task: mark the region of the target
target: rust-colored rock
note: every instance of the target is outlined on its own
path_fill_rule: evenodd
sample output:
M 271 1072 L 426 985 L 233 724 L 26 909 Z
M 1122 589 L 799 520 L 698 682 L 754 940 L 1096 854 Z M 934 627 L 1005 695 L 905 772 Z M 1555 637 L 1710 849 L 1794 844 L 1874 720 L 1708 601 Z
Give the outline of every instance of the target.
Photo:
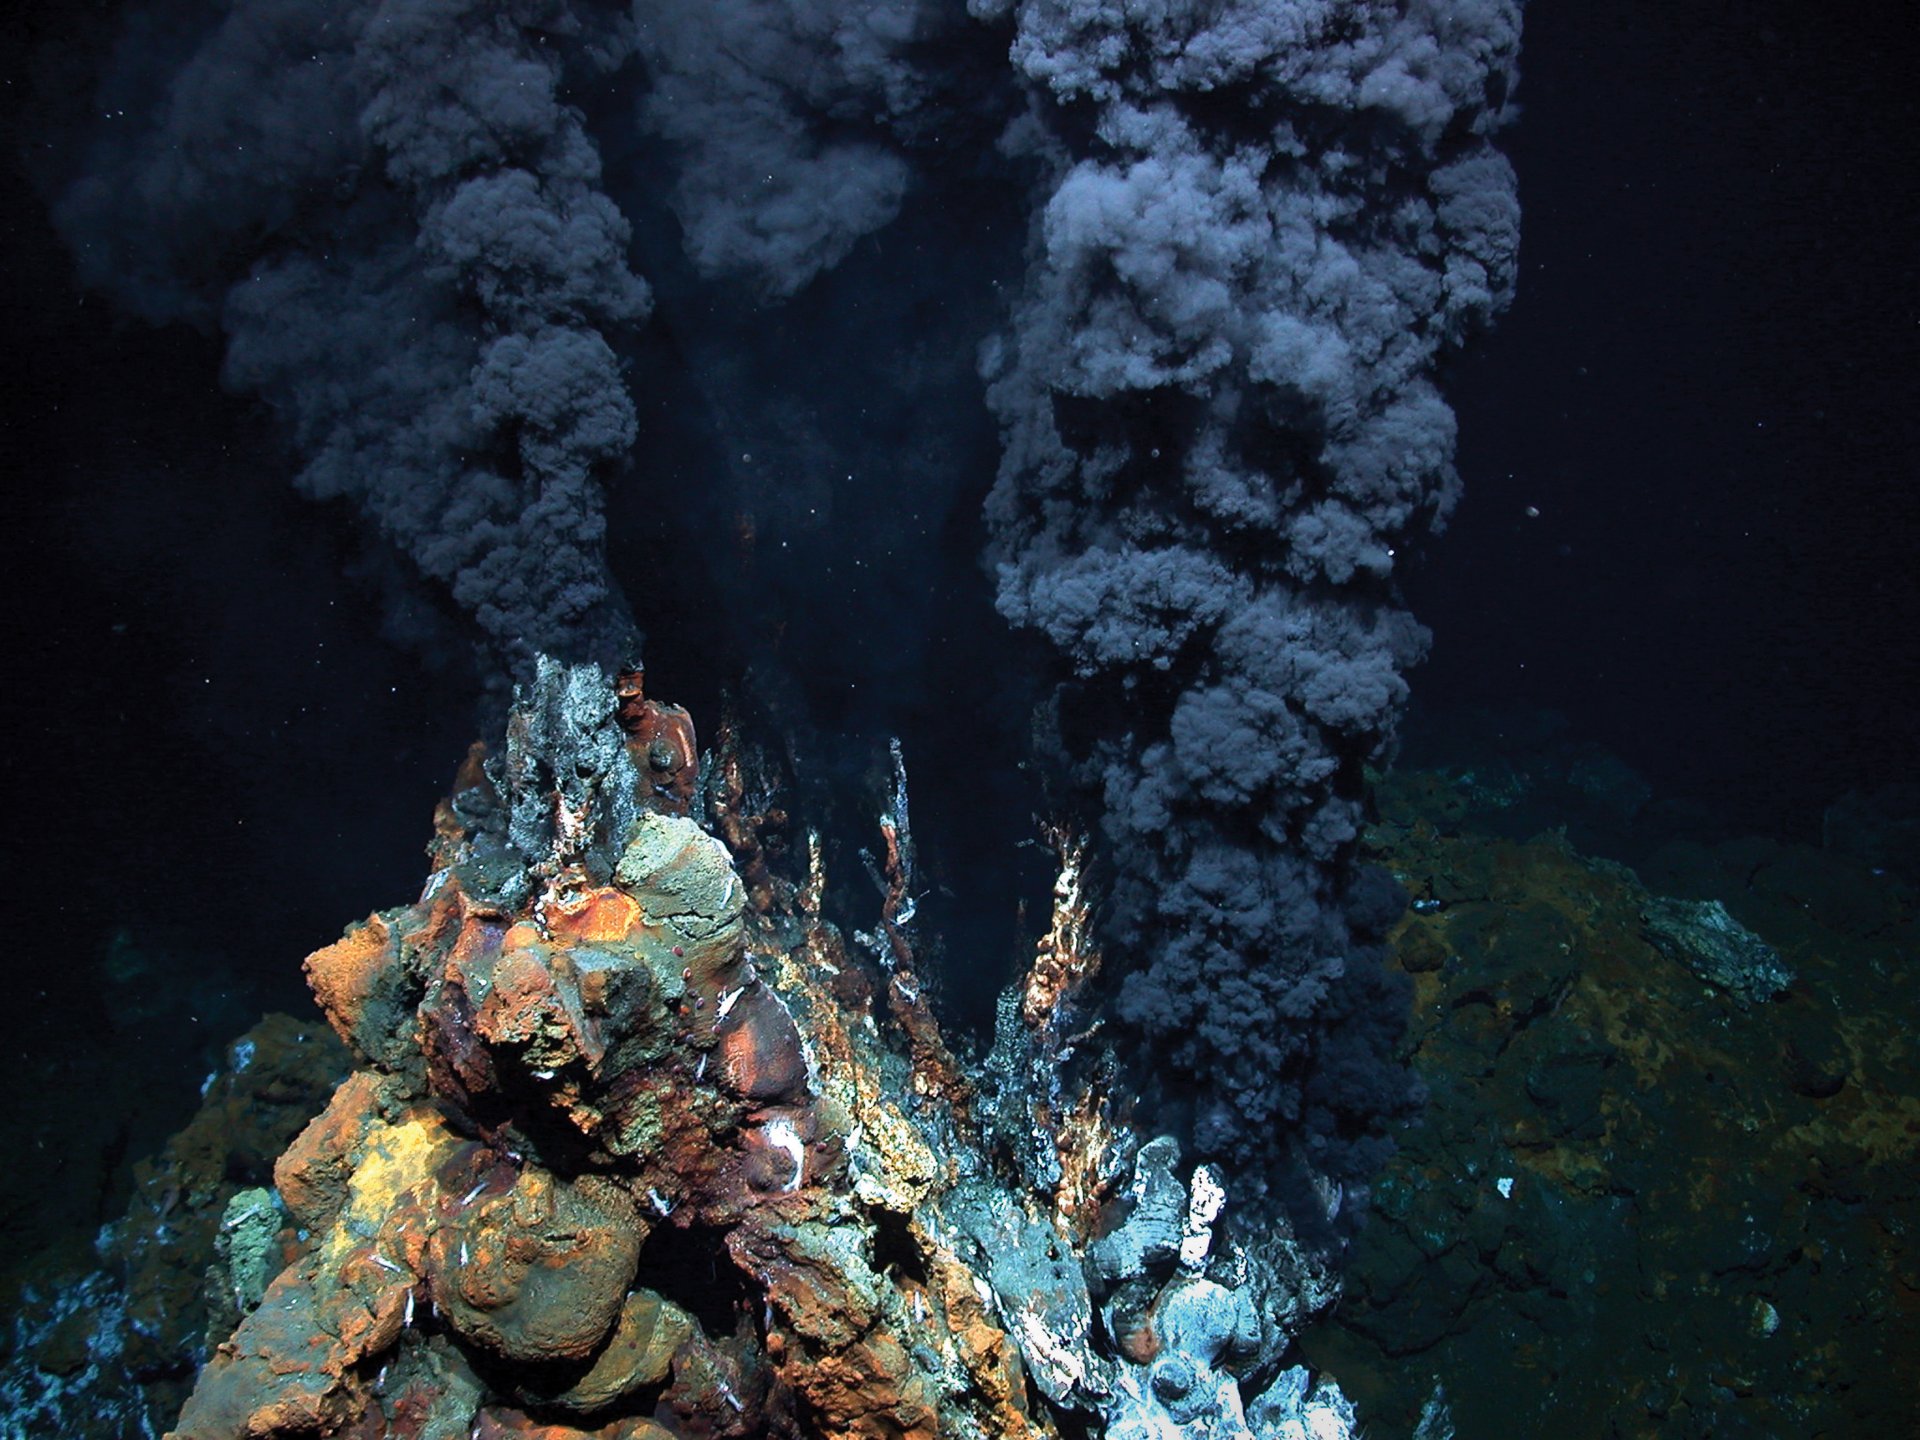
M 470 1440 L 684 1440 L 679 1436 L 652 1419 L 637 1417 L 617 1420 L 599 1428 L 585 1429 L 566 1424 L 540 1420 L 518 1410 L 503 1407 L 483 1412 L 470 1432 Z
M 792 1016 L 771 989 L 756 980 L 742 991 L 723 996 L 720 1003 L 729 1009 L 715 1026 L 721 1075 L 730 1090 L 748 1099 L 765 1103 L 792 1102 L 804 1092 L 808 1078 L 805 1052 Z
M 778 907 L 791 907 L 796 887 L 776 874 L 772 863 L 787 852 L 790 816 L 773 798 L 779 787 L 766 776 L 767 764 L 763 756 L 745 752 L 737 726 L 730 717 L 723 717 L 713 748 L 713 773 L 708 795 L 713 828 L 726 845 L 748 892 L 750 905 L 757 914 L 772 915 Z
M 317 997 L 362 1064 L 282 1157 L 275 1176 L 305 1245 L 207 1367 L 175 1433 L 183 1440 L 452 1435 L 656 1440 L 660 1437 L 1036 1437 L 1053 1433 L 1046 1415 L 1029 1412 L 1020 1343 L 1000 1326 L 985 1280 L 940 1229 L 915 1218 L 970 1168 L 966 1084 L 916 986 L 904 937 L 905 835 L 885 831 L 895 882 L 885 923 L 900 944 L 886 990 L 898 1029 L 850 1018 L 835 997 L 859 962 L 820 918 L 818 847 L 805 885 L 762 883 L 755 911 L 723 845 L 688 817 L 696 764 L 691 723 L 627 678 L 593 731 L 590 676 L 545 665 L 497 760 L 476 748 L 435 820 L 434 872 L 418 902 L 376 915 L 307 962 Z
M 649 1387 L 660 1386 L 671 1376 L 676 1355 L 696 1338 L 697 1322 L 685 1311 L 654 1292 L 642 1289 L 628 1295 L 611 1337 L 594 1358 L 591 1368 L 569 1387 L 551 1397 L 552 1404 L 585 1414 L 601 1411 Z
M 295 1435 L 343 1427 L 365 1403 L 357 1368 L 371 1357 L 391 1349 L 413 1317 L 421 1256 L 418 1242 L 429 1215 L 419 1198 L 432 1192 L 434 1170 L 459 1141 L 430 1109 L 415 1108 L 391 1123 L 370 1118 L 361 1126 L 335 1121 L 327 1133 L 354 1135 L 347 1149 L 353 1171 L 331 1223 L 305 1256 L 282 1273 L 205 1368 L 175 1432 L 182 1440 L 214 1440 L 230 1436 Z
M 347 1202 L 357 1151 L 389 1083 L 373 1071 L 357 1071 L 338 1087 L 326 1109 L 305 1127 L 274 1165 L 274 1180 L 282 1200 L 297 1224 L 314 1231 L 329 1225 Z
M 418 997 L 417 988 L 399 953 L 397 936 L 384 916 L 376 915 L 349 930 L 341 940 L 312 954 L 305 963 L 305 972 L 316 999 L 338 1036 L 350 1046 L 361 1061 L 396 1068 L 405 1063 L 410 1039 L 405 1033 L 406 1019 Z
M 671 813 L 685 815 L 690 808 L 698 775 L 699 754 L 691 717 L 684 708 L 648 699 L 644 692 L 644 668 L 637 665 L 616 676 L 617 714 L 632 758 L 643 779 L 643 802 Z
M 870 1269 L 863 1255 L 863 1239 L 846 1228 L 814 1219 L 795 1223 L 751 1223 L 735 1229 L 728 1239 L 738 1261 L 766 1280 L 769 1307 L 784 1342 L 772 1354 L 776 1374 L 801 1397 L 823 1433 L 848 1436 L 909 1437 L 931 1440 L 938 1428 L 928 1367 L 911 1356 L 905 1331 L 896 1334 L 886 1322 L 890 1284 Z
M 437 1304 L 457 1334 L 488 1354 L 504 1360 L 536 1364 L 587 1359 L 609 1335 L 621 1313 L 646 1230 L 627 1194 L 611 1181 L 591 1175 L 571 1184 L 528 1166 L 504 1193 L 481 1192 L 470 1200 L 463 1197 L 433 1231 L 428 1260 Z

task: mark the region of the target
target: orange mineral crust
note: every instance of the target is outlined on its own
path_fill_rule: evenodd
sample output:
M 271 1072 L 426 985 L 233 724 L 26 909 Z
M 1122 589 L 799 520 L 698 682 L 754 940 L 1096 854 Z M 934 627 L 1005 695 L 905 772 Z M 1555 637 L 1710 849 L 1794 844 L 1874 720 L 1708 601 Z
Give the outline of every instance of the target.
M 270 1437 L 830 1437 L 1043 1436 L 1054 1427 L 1029 1405 L 1019 1354 L 956 1237 L 914 1218 L 945 1182 L 919 1125 L 963 1123 L 938 1097 L 960 1089 L 925 1006 L 893 996 L 913 1018 L 905 1033 L 845 1016 L 834 979 L 856 961 L 819 916 L 782 903 L 803 887 L 763 880 L 755 908 L 725 845 L 689 815 L 697 762 L 685 712 L 647 700 L 632 674 L 608 698 L 600 772 L 542 755 L 536 694 L 496 756 L 476 747 L 436 817 L 432 875 L 418 901 L 373 915 L 306 961 L 316 999 L 359 1065 L 279 1160 L 274 1179 L 291 1222 L 289 1262 L 205 1367 L 173 1433 L 180 1440 L 266 1440 Z M 903 1087 L 883 1075 L 915 1062 L 935 1068 Z M 792 956 L 836 956 L 832 970 Z

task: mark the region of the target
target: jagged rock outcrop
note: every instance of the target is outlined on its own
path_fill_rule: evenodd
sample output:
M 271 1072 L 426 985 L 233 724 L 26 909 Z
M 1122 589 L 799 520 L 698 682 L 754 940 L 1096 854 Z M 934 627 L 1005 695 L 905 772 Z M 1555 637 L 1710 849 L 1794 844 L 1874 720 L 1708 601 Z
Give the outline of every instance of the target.
M 283 1266 L 212 1355 L 173 1433 L 178 1440 L 304 1436 L 593 1436 L 1046 1437 L 1072 1414 L 1077 1427 L 1201 1438 L 1250 1435 L 1241 1398 L 1274 1378 L 1305 1294 L 1333 1297 L 1324 1268 L 1254 1218 L 1215 1236 L 1224 1194 L 1204 1167 L 1184 1182 L 1172 1142 L 1139 1143 L 1090 1081 L 1023 1095 L 1022 1123 L 1049 1160 L 1035 1169 L 989 1142 L 992 1105 L 943 1042 L 915 975 L 904 763 L 896 756 L 896 799 L 883 823 L 885 909 L 863 959 L 821 918 L 819 845 L 804 879 L 781 880 L 757 865 L 751 891 L 702 817 L 760 858 L 726 759 L 699 770 L 690 719 L 643 696 L 637 678 L 545 662 L 518 699 L 501 751 L 474 750 L 436 819 L 432 874 L 416 902 L 375 914 L 306 962 L 315 994 L 358 1066 L 277 1163 L 272 1203 Z M 1057 1024 L 1084 958 L 1061 952 L 1085 929 L 1058 916 L 1023 1040 L 1020 1074 L 1067 1058 Z M 1078 884 L 1063 886 L 1061 904 L 1085 908 Z

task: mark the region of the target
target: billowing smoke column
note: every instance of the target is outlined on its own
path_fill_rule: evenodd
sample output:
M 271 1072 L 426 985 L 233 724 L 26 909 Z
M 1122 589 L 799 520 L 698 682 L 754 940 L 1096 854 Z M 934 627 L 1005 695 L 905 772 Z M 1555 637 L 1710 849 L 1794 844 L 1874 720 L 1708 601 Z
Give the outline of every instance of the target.
M 653 82 L 643 107 L 645 122 L 685 155 L 671 196 L 687 254 L 703 275 L 742 278 L 768 299 L 786 299 L 844 259 L 857 241 L 895 219 L 909 182 L 910 166 L 893 141 L 927 97 L 930 76 L 907 61 L 908 48 L 928 43 L 941 18 L 921 0 L 890 0 L 860 5 L 762 0 L 688 4 L 681 0 L 635 0 L 639 42 Z
M 315 498 L 349 497 L 385 537 L 477 620 L 499 662 L 521 670 L 534 650 L 609 656 L 631 645 L 631 621 L 604 568 L 601 483 L 635 440 L 634 410 L 602 328 L 643 320 L 650 294 L 626 266 L 627 223 L 600 188 L 597 150 L 560 90 L 566 79 L 618 67 L 629 53 L 622 27 L 562 0 L 349 0 L 329 5 L 272 0 L 229 7 L 146 6 L 131 13 L 99 96 L 108 124 L 97 130 L 83 174 L 56 203 L 56 220 L 79 256 L 84 277 L 148 319 L 224 326 L 229 383 L 262 394 L 288 417 L 305 463 L 299 481 Z
M 1454 419 L 1433 384 L 1437 360 L 1511 296 L 1519 216 L 1513 173 L 1488 141 L 1504 110 L 1519 39 L 1519 0 L 1237 0 L 1191 5 L 972 0 L 975 13 L 1013 22 L 1012 58 L 1033 89 L 1032 117 L 1008 139 L 1047 167 L 1029 275 L 1008 340 L 985 359 L 1006 456 L 988 506 L 1002 613 L 1045 634 L 1072 666 L 1055 706 L 1059 744 L 1103 795 L 1118 930 L 1138 960 L 1119 997 L 1119 1012 L 1158 1063 L 1168 1100 L 1190 1104 L 1200 1149 L 1250 1162 L 1302 1144 L 1308 1169 L 1336 1182 L 1363 1174 L 1377 1155 L 1380 1120 L 1406 1107 L 1410 1084 L 1390 1055 L 1403 1010 L 1378 966 L 1376 941 L 1393 902 L 1352 870 L 1365 762 L 1382 753 L 1427 634 L 1395 601 L 1396 552 L 1444 519 L 1455 497 Z
M 1433 378 L 1442 357 L 1510 298 L 1519 218 L 1511 170 L 1491 145 L 1514 73 L 1520 0 L 791 0 L 637 0 L 631 11 L 546 0 L 252 0 L 231 6 L 136 6 L 101 93 L 91 154 L 56 210 L 88 277 L 150 318 L 224 325 L 229 379 L 286 412 L 314 495 L 347 497 L 479 623 L 509 667 L 539 650 L 614 659 L 634 634 L 605 566 L 601 486 L 640 437 L 615 343 L 653 304 L 627 257 L 636 242 L 661 292 L 652 381 L 689 400 L 672 413 L 650 393 L 648 447 L 668 452 L 648 507 L 687 554 L 760 544 L 729 582 L 796 671 L 834 665 L 837 695 L 928 687 L 931 665 L 898 664 L 932 622 L 935 561 L 954 505 L 986 490 L 981 382 L 1004 448 L 986 512 L 1001 613 L 1053 644 L 1068 673 L 1048 710 L 1051 746 L 1103 812 L 1118 949 L 1131 961 L 1115 1004 L 1169 1123 L 1184 1116 L 1199 1150 L 1263 1173 L 1348 1181 L 1365 1174 L 1413 1087 L 1391 1054 L 1405 1008 L 1377 962 L 1393 887 L 1354 870 L 1365 764 L 1382 754 L 1427 635 L 1397 602 L 1396 555 L 1442 522 L 1454 498 L 1453 420 Z M 998 256 L 1012 253 L 1018 194 L 1029 193 L 1028 269 L 1008 312 L 993 294 Z M 714 433 L 699 444 L 663 439 L 697 409 Z M 619 147 L 605 182 L 587 111 Z M 1006 331 L 967 362 L 996 305 Z

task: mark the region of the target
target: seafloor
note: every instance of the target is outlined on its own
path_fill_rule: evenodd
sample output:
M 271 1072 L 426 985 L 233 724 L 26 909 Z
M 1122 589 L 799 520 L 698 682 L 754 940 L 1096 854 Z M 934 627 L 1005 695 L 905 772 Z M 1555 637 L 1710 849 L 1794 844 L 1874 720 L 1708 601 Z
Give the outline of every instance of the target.
M 1429 1091 L 1426 1109 L 1373 1189 L 1371 1218 L 1348 1252 L 1343 1299 L 1289 1355 L 1337 1378 L 1378 1440 L 1402 1436 L 1841 1436 L 1920 1433 L 1920 1396 L 1905 1357 L 1920 1352 L 1920 1250 L 1916 1250 L 1920 1089 L 1913 1055 L 1920 1002 L 1907 974 L 1916 939 L 1915 889 L 1894 864 L 1857 846 L 1789 844 L 1659 816 L 1614 763 L 1590 755 L 1548 779 L 1514 764 L 1407 769 L 1379 778 L 1368 852 L 1398 875 L 1414 902 L 1396 937 L 1396 958 L 1415 986 L 1410 1054 Z M 317 1020 L 271 1016 L 233 1043 L 193 1119 L 157 1154 L 116 1179 L 114 1107 L 93 1090 L 69 1106 L 24 1104 L 11 1121 L 48 1163 L 9 1166 L 0 1180 L 5 1295 L 14 1320 L 0 1336 L 0 1434 L 115 1440 L 171 1428 L 204 1360 L 264 1292 L 278 1263 L 277 1216 L 249 1212 L 287 1147 L 350 1067 L 349 1054 Z M 96 1236 L 54 1197 L 60 1184 L 111 1185 L 124 1218 Z M 733 1402 L 722 1367 L 674 1382 L 683 1418 Z M 1719 942 L 1675 940 L 1675 915 L 1710 918 Z M 1581 853 L 1579 840 L 1631 855 L 1633 866 Z M 974 1407 L 978 1414 L 1025 1409 L 1004 1395 Z
M 1352 1250 L 1342 1306 L 1304 1341 L 1310 1358 L 1337 1374 L 1376 1437 L 1407 1436 L 1439 1384 L 1461 1436 L 1858 1436 L 1920 1433 L 1920 1166 L 1916 893 L 1883 859 L 1744 835 L 1686 839 L 1687 824 L 1614 824 L 1617 837 L 1640 841 L 1635 868 L 1581 854 L 1560 829 L 1509 839 L 1532 829 L 1524 778 L 1495 769 L 1400 772 L 1381 783 L 1369 849 L 1404 879 L 1416 902 L 1397 935 L 1397 959 L 1415 980 L 1412 1057 L 1430 1092 L 1426 1110 L 1375 1187 L 1371 1220 Z M 1770 945 L 1794 976 L 1783 993 L 1748 998 L 1705 981 L 1654 942 L 1658 897 L 1720 902 L 1735 922 Z

